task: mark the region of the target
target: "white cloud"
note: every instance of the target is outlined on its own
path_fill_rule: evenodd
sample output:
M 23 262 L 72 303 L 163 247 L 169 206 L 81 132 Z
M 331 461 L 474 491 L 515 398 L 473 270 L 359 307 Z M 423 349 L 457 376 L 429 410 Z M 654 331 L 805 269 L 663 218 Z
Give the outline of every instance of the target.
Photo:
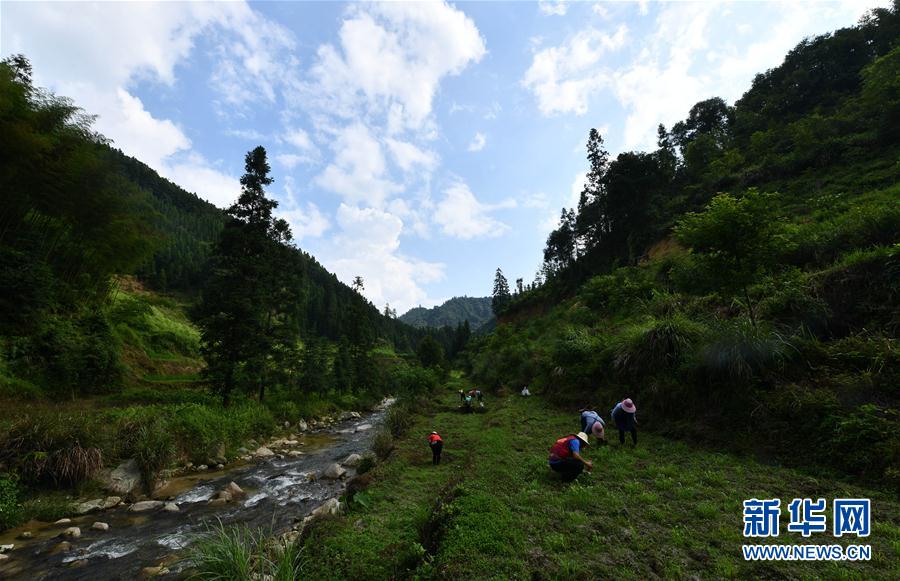
M 609 16 L 609 10 L 604 6 L 602 2 L 597 1 L 592 4 L 592 9 L 593 13 L 606 20 Z
M 444 198 L 435 206 L 434 221 L 441 226 L 442 232 L 447 235 L 463 239 L 469 239 L 481 237 L 497 237 L 509 230 L 509 226 L 496 220 L 488 214 L 495 209 L 515 207 L 515 201 L 508 200 L 495 205 L 481 204 L 465 183 L 459 181 L 444 190 Z
M 282 137 L 282 140 L 302 151 L 309 151 L 315 149 L 315 148 L 307 132 L 302 129 L 297 128 L 293 129 L 289 129 Z
M 365 204 L 378 208 L 382 207 L 388 196 L 401 191 L 401 187 L 390 180 L 386 173 L 385 161 L 381 146 L 364 124 L 358 122 L 339 130 L 333 143 L 334 159 L 315 180 L 318 185 L 339 195 L 347 202 L 353 204 Z
M 305 99 L 317 102 L 318 106 L 345 117 L 354 117 L 363 109 L 383 114 L 391 113 L 393 117 L 392 129 L 396 131 L 402 128 L 421 129 L 431 115 L 433 99 L 440 81 L 445 76 L 458 74 L 470 63 L 479 61 L 485 53 L 485 45 L 474 23 L 462 12 L 444 2 L 402 3 L 398 2 L 350 7 L 339 31 L 340 47 L 328 44 L 319 47 L 317 61 L 310 72 L 315 82 L 304 90 Z
M 552 16 L 552 15 L 561 16 L 566 15 L 568 7 L 566 0 L 538 0 L 538 5 L 541 12 L 545 15 Z
M 534 54 L 532 64 L 526 72 L 521 84 L 532 91 L 537 98 L 539 108 L 544 116 L 559 113 L 574 113 L 580 115 L 586 113 L 590 94 L 609 83 L 609 74 L 597 66 L 602 56 L 623 46 L 628 35 L 627 26 L 621 24 L 612 35 L 589 27 L 569 37 L 563 45 L 540 50 Z
M 475 136 L 468 146 L 468 151 L 473 152 L 477 152 L 483 150 L 486 144 L 486 136 L 480 132 L 476 132 Z
M 437 155 L 432 151 L 425 151 L 410 143 L 391 138 L 387 138 L 385 142 L 395 162 L 403 171 L 408 172 L 419 166 L 426 171 L 432 171 L 437 165 Z
M 211 166 L 205 158 L 195 153 L 180 161 L 169 159 L 158 169 L 159 173 L 188 191 L 194 193 L 221 208 L 225 208 L 235 202 L 239 195 L 241 187 L 238 179 L 220 171 Z
M 333 246 L 324 253 L 324 260 L 340 279 L 348 283 L 357 275 L 363 277 L 365 286 L 364 296 L 380 307 L 387 302 L 402 312 L 419 304 L 432 304 L 421 285 L 437 282 L 444 278 L 444 264 L 429 262 L 406 256 L 399 252 L 400 236 L 403 226 L 402 220 L 393 214 L 373 208 L 362 208 L 340 204 L 337 214 L 337 223 L 342 231 L 335 237 Z
M 295 242 L 299 242 L 306 238 L 319 238 L 330 228 L 330 223 L 327 217 L 323 214 L 315 203 L 307 201 L 304 208 L 297 202 L 294 192 L 294 179 L 287 175 L 284 184 L 286 201 L 282 203 L 276 211 L 277 215 L 287 221 L 291 227 Z

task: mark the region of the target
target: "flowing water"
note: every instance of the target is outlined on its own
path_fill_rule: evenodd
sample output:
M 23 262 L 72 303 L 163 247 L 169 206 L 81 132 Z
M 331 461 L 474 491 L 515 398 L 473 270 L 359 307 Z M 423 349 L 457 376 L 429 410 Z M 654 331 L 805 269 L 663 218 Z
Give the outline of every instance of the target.
M 375 411 L 364 415 L 359 419 L 341 422 L 327 429 L 299 435 L 296 449 L 303 452 L 302 456 L 233 465 L 223 470 L 198 473 L 176 478 L 154 495 L 162 499 L 174 497 L 181 512 L 154 511 L 135 513 L 121 507 L 72 518 L 72 523 L 57 525 L 33 521 L 22 527 L 0 534 L 0 544 L 16 544 L 7 561 L 0 562 L 0 578 L 18 579 L 129 580 L 138 578 L 143 567 L 165 565 L 176 574 L 184 564 L 178 561 L 187 546 L 219 519 L 224 525 L 237 524 L 279 532 L 287 529 L 327 499 L 341 494 L 345 480 L 311 479 L 310 475 L 318 475 L 333 462 L 339 462 L 352 453 L 363 453 L 368 450 L 376 426 L 382 421 L 388 402 Z M 236 482 L 247 495 L 223 505 L 210 505 L 208 500 L 231 481 Z M 81 538 L 65 539 L 59 537 L 65 529 L 74 526 L 81 527 Z M 95 521 L 109 523 L 109 531 L 91 530 Z M 15 538 L 26 529 L 34 536 L 26 541 Z M 67 540 L 72 545 L 67 549 L 59 543 Z M 348 476 L 352 476 L 354 470 L 348 468 Z

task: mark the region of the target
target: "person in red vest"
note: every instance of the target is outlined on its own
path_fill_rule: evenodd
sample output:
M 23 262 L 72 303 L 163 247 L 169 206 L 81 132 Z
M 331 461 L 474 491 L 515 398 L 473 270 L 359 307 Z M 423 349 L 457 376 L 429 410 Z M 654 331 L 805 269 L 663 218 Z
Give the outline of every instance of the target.
M 443 443 L 441 436 L 435 431 L 432 431 L 428 438 L 430 448 L 432 452 L 433 458 L 433 465 L 439 465 Z
M 557 440 L 550 450 L 548 462 L 551 469 L 560 473 L 564 482 L 573 481 L 585 469 L 592 471 L 592 462 L 585 460 L 581 455 L 581 448 L 589 445 L 588 436 L 583 432 L 566 436 Z

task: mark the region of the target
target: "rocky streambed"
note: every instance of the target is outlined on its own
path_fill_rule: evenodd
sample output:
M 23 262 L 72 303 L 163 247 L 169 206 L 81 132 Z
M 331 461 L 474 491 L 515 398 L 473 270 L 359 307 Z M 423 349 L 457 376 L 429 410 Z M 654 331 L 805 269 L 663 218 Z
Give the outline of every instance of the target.
M 224 525 L 241 524 L 278 533 L 288 530 L 313 512 L 320 513 L 334 510 L 348 478 L 354 475 L 359 456 L 368 452 L 375 428 L 382 420 L 391 400 L 387 400 L 372 413 L 349 414 L 332 425 L 284 437 L 247 451 L 237 463 L 220 467 L 195 467 L 183 475 L 176 475 L 155 491 L 152 498 L 129 504 L 114 496 L 94 500 L 79 508 L 90 512 L 54 523 L 30 522 L 23 526 L 0 534 L 0 579 L 129 579 L 164 574 L 176 576 L 184 567 L 183 550 L 220 520 Z M 126 478 L 127 469 L 117 476 Z

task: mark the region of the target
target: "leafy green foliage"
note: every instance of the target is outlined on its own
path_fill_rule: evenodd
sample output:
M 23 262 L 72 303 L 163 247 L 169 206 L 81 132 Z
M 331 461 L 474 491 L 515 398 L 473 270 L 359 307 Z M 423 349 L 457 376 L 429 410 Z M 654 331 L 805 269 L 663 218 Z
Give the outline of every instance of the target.
M 0 531 L 10 528 L 18 524 L 20 519 L 21 509 L 19 502 L 19 490 L 17 482 L 13 479 L 8 477 L 0 478 Z

